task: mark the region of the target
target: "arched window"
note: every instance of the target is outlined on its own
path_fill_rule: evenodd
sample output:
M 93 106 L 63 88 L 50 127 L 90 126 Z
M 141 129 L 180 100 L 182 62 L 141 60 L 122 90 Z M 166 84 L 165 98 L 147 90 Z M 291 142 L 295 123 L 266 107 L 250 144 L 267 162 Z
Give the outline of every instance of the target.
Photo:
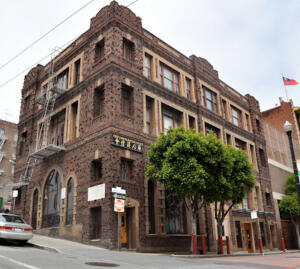
M 38 191 L 37 188 L 34 192 L 33 198 L 32 213 L 32 223 L 31 221 L 33 229 L 36 229 L 37 225 L 37 219 L 38 203 Z
M 152 180 L 149 180 L 148 183 L 148 212 L 149 234 L 155 234 L 155 214 L 154 199 L 155 195 L 154 194 L 154 184 Z
M 74 182 L 73 178 L 70 178 L 68 182 L 67 189 L 67 202 L 66 219 L 66 224 L 68 225 L 73 223 L 73 210 L 74 192 Z
M 48 177 L 47 181 L 45 185 L 43 199 L 43 219 L 42 226 L 45 227 L 56 227 L 59 225 L 60 221 L 60 211 L 61 189 L 61 181 L 59 173 L 55 170 L 52 170 Z

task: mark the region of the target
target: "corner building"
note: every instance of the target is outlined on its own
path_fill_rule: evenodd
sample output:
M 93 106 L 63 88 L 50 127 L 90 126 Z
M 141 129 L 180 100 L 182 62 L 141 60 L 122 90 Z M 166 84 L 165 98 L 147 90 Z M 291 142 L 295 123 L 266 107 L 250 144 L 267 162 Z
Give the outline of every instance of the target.
M 91 20 L 90 29 L 59 54 L 46 66 L 38 65 L 26 75 L 23 88 L 19 132 L 16 179 L 20 195 L 16 202 L 17 209 L 39 233 L 92 243 L 109 248 L 125 247 L 142 251 L 190 250 L 191 226 L 189 213 L 176 195 L 165 190 L 164 185 L 150 181 L 143 175 L 147 151 L 156 138 L 169 127 L 183 126 L 205 132 L 213 130 L 223 142 L 245 150 L 253 164 L 258 186 L 253 192 L 246 194 L 243 204 L 235 208 L 224 223 L 224 241 L 226 235 L 230 237 L 233 250 L 255 251 L 258 247 L 258 221 L 250 219 L 250 209 L 260 210 L 258 214 L 265 248 L 277 248 L 275 237 L 276 230 L 271 186 L 270 182 L 259 104 L 253 96 L 243 96 L 220 80 L 217 72 L 207 60 L 193 55 L 188 58 L 143 28 L 141 20 L 129 9 L 114 2 L 103 8 Z M 200 213 L 197 233 L 206 235 L 208 250 L 216 250 L 216 228 L 212 207 L 207 206 Z M 126 190 L 125 212 L 121 214 L 115 213 L 112 188 L 117 186 Z M 44 113 L 46 107 L 50 113 Z

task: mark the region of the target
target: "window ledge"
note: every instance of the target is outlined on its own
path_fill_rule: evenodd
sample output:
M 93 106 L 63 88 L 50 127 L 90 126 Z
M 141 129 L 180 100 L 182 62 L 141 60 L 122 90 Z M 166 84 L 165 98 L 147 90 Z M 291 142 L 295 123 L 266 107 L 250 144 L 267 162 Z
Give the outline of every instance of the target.
M 134 122 L 134 117 L 133 116 L 122 113 L 122 117 L 133 122 Z

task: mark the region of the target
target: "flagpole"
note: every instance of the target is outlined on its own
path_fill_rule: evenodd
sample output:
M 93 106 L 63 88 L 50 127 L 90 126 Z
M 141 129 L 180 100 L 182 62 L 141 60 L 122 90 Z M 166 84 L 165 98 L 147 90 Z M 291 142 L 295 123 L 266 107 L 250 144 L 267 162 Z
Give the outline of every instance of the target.
M 284 83 L 283 76 L 283 72 L 282 75 L 282 80 L 285 90 L 285 91 L 287 102 L 289 101 L 287 93 L 286 85 Z

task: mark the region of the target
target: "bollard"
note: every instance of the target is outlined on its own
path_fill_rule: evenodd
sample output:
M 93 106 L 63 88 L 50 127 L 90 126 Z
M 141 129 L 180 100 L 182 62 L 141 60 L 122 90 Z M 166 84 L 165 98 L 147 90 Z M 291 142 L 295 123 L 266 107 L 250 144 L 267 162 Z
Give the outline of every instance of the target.
M 282 249 L 284 253 L 286 251 L 285 244 L 284 237 L 281 238 L 282 244 Z
M 258 238 L 259 244 L 260 253 L 263 254 L 262 242 L 262 238 L 258 237 L 260 238 Z
M 203 255 L 207 254 L 206 253 L 205 237 L 205 235 L 204 234 L 201 235 L 202 249 Z
M 197 237 L 194 233 L 192 236 L 193 246 L 193 254 L 197 254 Z
M 224 253 L 223 245 L 223 241 L 222 236 L 219 237 L 219 241 L 220 253 L 218 253 L 223 255 Z
M 227 251 L 228 256 L 230 253 L 230 245 L 229 236 L 226 236 L 226 239 Z

